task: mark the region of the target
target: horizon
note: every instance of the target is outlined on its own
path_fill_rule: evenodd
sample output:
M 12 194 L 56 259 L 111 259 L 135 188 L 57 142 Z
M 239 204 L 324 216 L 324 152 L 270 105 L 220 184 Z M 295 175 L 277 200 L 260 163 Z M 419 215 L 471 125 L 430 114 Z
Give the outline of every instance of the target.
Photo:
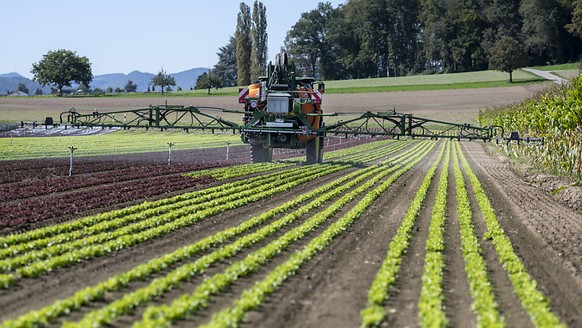
M 18 2 L 10 2 L 3 5 L 4 12 L 11 13 L 1 21 L 5 31 L 18 27 L 18 32 L 5 35 L 5 44 L 10 44 L 10 50 L 3 53 L 0 62 L 0 74 L 15 73 L 32 80 L 31 68 L 50 50 L 67 49 L 90 59 L 93 76 L 121 73 L 127 75 L 134 71 L 156 74 L 162 67 L 166 72 L 177 73 L 196 68 L 212 68 L 218 61 L 219 48 L 227 45 L 230 36 L 234 35 L 240 3 L 226 0 L 198 3 L 181 0 L 173 2 L 171 6 L 162 6 L 151 0 L 118 2 L 110 0 L 104 0 L 98 3 L 77 2 L 64 0 L 57 6 L 49 2 L 32 2 L 31 11 L 24 11 Z M 275 0 L 263 0 L 267 13 L 268 53 L 267 61 L 272 60 L 280 50 L 287 32 L 298 20 L 302 13 L 315 9 L 318 2 L 305 1 L 305 5 L 290 6 Z M 166 26 L 148 25 L 147 21 L 154 21 L 162 16 L 171 18 Z M 329 0 L 333 7 L 343 4 L 346 0 Z M 81 27 L 103 19 L 103 24 L 91 24 L 86 30 Z M 244 0 L 246 4 L 252 9 L 254 1 Z M 59 31 L 40 34 L 39 29 L 46 31 Z M 207 33 L 209 25 L 213 32 Z M 35 22 L 28 25 L 22 22 Z

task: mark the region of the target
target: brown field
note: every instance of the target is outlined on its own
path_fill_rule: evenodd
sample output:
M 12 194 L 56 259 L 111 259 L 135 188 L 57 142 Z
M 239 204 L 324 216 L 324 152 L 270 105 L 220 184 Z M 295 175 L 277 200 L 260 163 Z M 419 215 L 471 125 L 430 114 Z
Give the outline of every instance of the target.
M 547 86 L 530 85 L 525 86 L 471 89 L 401 92 L 345 94 L 330 94 L 325 96 L 324 109 L 327 113 L 336 113 L 351 114 L 365 112 L 391 111 L 395 108 L 397 112 L 413 114 L 422 117 L 462 123 L 476 123 L 477 114 L 480 109 L 508 105 L 530 97 Z M 46 97 L 0 98 L 0 122 L 5 121 L 19 122 L 23 121 L 44 121 L 44 117 L 51 116 L 57 120 L 61 112 L 74 108 L 80 112 L 115 110 L 138 108 L 145 108 L 151 105 L 163 105 L 167 100 L 170 105 L 199 106 L 209 106 L 236 110 L 242 108 L 235 97 L 208 97 L 134 98 L 112 97 Z M 220 115 L 233 120 L 238 120 L 239 116 L 231 114 Z M 333 117 L 327 121 L 334 121 Z
M 366 306 L 368 289 L 388 251 L 389 245 L 427 172 L 436 159 L 443 141 L 439 141 L 426 157 L 401 176 L 357 219 L 288 278 L 255 309 L 248 312 L 241 327 L 357 327 L 361 325 L 360 311 Z M 210 178 L 187 183 L 180 173 L 195 170 L 198 162 L 209 163 L 215 154 L 209 149 L 197 157 L 186 157 L 174 167 L 168 167 L 143 154 L 88 158 L 83 160 L 83 172 L 73 179 L 66 178 L 66 163 L 55 160 L 0 161 L 0 190 L 10 196 L 1 209 L 21 220 L 15 224 L 3 223 L 0 240 L 10 234 L 70 222 L 98 213 L 199 190 L 249 177 L 216 181 Z M 537 283 L 537 287 L 551 302 L 550 308 L 566 326 L 582 327 L 582 239 L 582 212 L 533 182 L 488 143 L 462 141 L 459 146 L 485 190 L 501 225 L 529 274 Z M 312 190 L 404 152 L 420 143 L 416 141 L 389 155 L 327 175 L 270 196 L 205 218 L 156 238 L 110 251 L 106 254 L 59 267 L 36 278 L 19 277 L 15 284 L 0 291 L 0 321 L 12 319 L 70 297 L 81 288 L 95 285 L 111 277 L 249 220 Z M 446 121 L 474 122 L 479 109 L 510 104 L 531 96 L 542 87 L 528 87 L 341 95 L 327 95 L 325 103 L 328 112 L 351 113 L 392 110 Z M 403 256 L 400 271 L 384 305 L 389 317 L 381 327 L 420 327 L 418 305 L 428 229 L 442 167 L 440 163 L 414 226 L 408 250 Z M 444 310 L 451 327 L 473 327 L 476 323 L 461 249 L 455 180 L 451 160 L 444 232 L 445 249 L 443 255 L 445 266 L 443 282 Z M 179 327 L 191 327 L 206 323 L 215 313 L 232 304 L 233 300 L 306 245 L 362 200 L 365 192 L 353 199 L 324 222 L 274 256 L 257 270 L 239 278 L 223 290 L 211 296 L 205 306 L 172 324 Z M 142 319 L 147 306 L 169 305 L 182 295 L 191 293 L 207 279 L 277 239 L 330 206 L 343 195 L 338 195 L 262 240 L 258 240 L 227 259 L 212 264 L 201 273 L 193 274 L 180 284 L 121 315 L 110 323 L 110 327 L 127 327 Z M 473 222 L 499 311 L 509 327 L 535 327 L 516 294 L 491 240 L 484 238 L 487 230 L 473 190 L 466 178 Z M 74 107 L 79 110 L 137 108 L 149 105 L 150 99 L 106 98 L 42 98 L 7 99 L 0 99 L 0 114 L 22 112 L 22 120 L 29 115 L 53 116 L 62 108 Z M 149 276 L 134 281 L 78 308 L 66 311 L 45 325 L 51 327 L 61 326 L 64 322 L 81 320 L 85 315 L 148 285 L 152 280 L 235 241 L 237 236 L 202 251 Z M 238 108 L 231 98 L 178 98 L 174 104 Z M 56 203 L 50 216 L 27 214 L 24 204 L 36 204 L 40 201 L 40 207 Z M 238 147 L 229 163 L 223 163 L 216 157 L 217 166 L 249 162 L 247 147 Z M 121 201 L 89 202 L 91 194 L 98 198 L 107 197 L 119 190 Z M 181 185 L 161 188 L 157 181 L 175 178 Z M 321 167 L 305 167 L 298 179 Z M 336 143 L 327 150 L 353 145 Z M 131 192 L 136 185 L 145 196 Z M 73 204 L 61 210 L 57 203 Z M 283 217 L 286 213 L 277 213 L 273 221 Z M 250 176 L 265 176 L 264 171 Z M 145 180 L 156 184 L 141 185 Z M 58 182 L 61 189 L 51 189 Z M 356 190 L 357 184 L 344 192 Z M 111 163 L 123 174 L 117 174 Z M 130 172 L 144 172 L 134 176 Z

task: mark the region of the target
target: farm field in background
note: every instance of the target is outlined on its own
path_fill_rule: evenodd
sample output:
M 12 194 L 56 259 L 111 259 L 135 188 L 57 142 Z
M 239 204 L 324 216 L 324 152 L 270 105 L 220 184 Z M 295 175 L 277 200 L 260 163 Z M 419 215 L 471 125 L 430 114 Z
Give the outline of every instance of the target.
M 402 108 L 404 110 L 412 110 L 459 104 L 458 97 L 477 94 L 477 102 L 461 101 L 466 109 L 472 109 L 477 103 L 483 106 L 475 109 L 504 105 L 523 99 L 541 88 L 537 85 L 546 83 L 532 74 L 520 70 L 513 73 L 517 83 L 511 84 L 508 81 L 508 74 L 496 71 L 409 76 L 385 78 L 333 81 L 326 81 L 326 111 L 331 112 L 340 112 L 349 111 L 345 104 L 361 103 L 357 110 L 367 107 L 368 99 L 383 98 L 382 105 L 369 106 L 369 110 L 382 111 L 401 107 L 398 98 L 418 99 L 414 106 Z M 161 105 L 166 101 L 171 105 L 198 106 L 207 106 L 231 109 L 241 109 L 236 100 L 239 87 L 230 87 L 211 91 L 212 97 L 207 97 L 207 90 L 184 91 L 167 93 L 163 96 L 157 93 L 101 96 L 97 97 L 79 96 L 58 98 L 53 96 L 27 97 L 0 97 L 0 122 L 43 121 L 46 116 L 51 116 L 57 121 L 60 113 L 74 107 L 79 111 L 108 110 L 135 108 L 144 108 L 150 105 Z M 445 95 L 443 104 L 425 101 L 427 98 L 440 92 Z M 490 89 L 500 91 L 499 98 L 479 97 L 478 94 L 491 94 Z M 419 97 L 402 97 L 401 92 L 414 91 L 419 93 Z M 236 120 L 239 116 L 226 113 L 222 115 L 225 119 Z M 346 97 L 352 99 L 346 103 Z
M 95 135 L 79 136 L 28 137 L 0 138 L 0 160 L 6 160 L 63 157 L 69 156 L 69 147 L 73 145 L 76 149 L 73 155 L 82 156 L 89 156 L 123 154 L 169 151 L 169 143 L 172 143 L 172 150 L 196 150 L 208 148 L 226 147 L 227 143 L 233 146 L 240 146 L 242 143 L 239 135 L 226 132 L 213 134 L 209 133 L 188 133 L 180 131 L 147 131 L 143 129 L 134 129 L 132 130 L 121 130 L 109 133 Z M 99 127 L 93 130 L 101 130 Z

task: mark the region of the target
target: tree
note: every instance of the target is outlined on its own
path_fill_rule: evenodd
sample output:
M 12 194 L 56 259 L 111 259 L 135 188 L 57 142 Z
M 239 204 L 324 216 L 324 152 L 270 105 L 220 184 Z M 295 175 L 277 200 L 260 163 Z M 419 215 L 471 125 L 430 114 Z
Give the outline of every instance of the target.
M 237 18 L 237 24 L 235 33 L 236 43 L 237 82 L 238 85 L 246 85 L 250 84 L 251 78 L 251 61 L 252 41 L 250 36 L 251 26 L 251 17 L 250 8 L 243 2 L 240 3 L 240 11 Z
M 83 82 L 82 81 L 76 91 L 84 94 L 88 94 L 89 93 L 89 89 L 88 85 L 87 85 Z
M 309 75 L 318 78 L 320 69 L 326 65 L 329 44 L 326 39 L 327 33 L 327 24 L 329 16 L 333 9 L 329 3 L 319 3 L 317 8 L 308 12 L 302 13 L 298 22 L 292 26 L 291 30 L 288 31 L 285 41 L 285 46 L 289 55 L 304 75 Z M 325 78 L 328 78 L 323 74 Z
M 164 93 L 164 88 L 168 86 L 175 86 L 176 84 L 174 77 L 168 74 L 162 69 L 161 70 L 156 76 L 155 76 L 151 79 L 152 89 L 155 88 L 156 85 L 160 86 L 162 91 L 162 96 Z
M 42 95 L 45 93 L 41 90 L 43 89 L 37 88 L 35 92 L 35 95 Z
M 17 86 L 17 91 L 20 91 L 27 94 L 29 93 L 29 90 L 24 83 L 19 83 L 18 88 Z
M 393 76 L 405 75 L 418 71 L 419 54 L 421 47 L 419 35 L 421 31 L 418 19 L 420 12 L 420 5 L 419 0 L 387 0 L 388 23 L 386 24 L 387 46 L 387 61 L 388 69 L 392 69 L 394 72 Z M 379 73 L 384 74 L 385 69 L 383 67 Z
M 266 8 L 262 3 L 257 0 L 255 0 L 253 8 L 252 16 L 251 39 L 252 43 L 251 54 L 251 79 L 257 79 L 260 75 L 265 73 L 266 69 L 267 51 L 268 49 L 267 44 L 268 36 L 266 31 L 267 27 Z
M 213 88 L 218 89 L 222 87 L 222 84 L 219 78 L 215 75 L 210 70 L 207 74 L 206 72 L 199 76 L 196 82 L 196 89 L 208 89 L 208 93 L 210 96 L 210 92 L 211 88 Z
M 31 72 L 34 80 L 38 82 L 43 86 L 50 84 L 56 85 L 60 96 L 62 96 L 63 87 L 66 86 L 70 87 L 72 82 L 89 84 L 93 78 L 91 68 L 91 64 L 87 57 L 76 56 L 76 52 L 61 49 L 56 51 L 50 51 L 37 63 L 33 63 Z
M 113 88 L 110 86 L 106 88 L 106 93 L 110 94 L 113 93 Z
M 218 63 L 214 66 L 213 71 L 214 75 L 218 77 L 221 81 L 224 86 L 237 86 L 237 73 L 236 50 L 236 40 L 234 36 L 230 36 L 228 44 L 224 46 L 219 48 L 219 52 L 217 54 L 219 58 Z
M 566 25 L 567 30 L 572 34 L 578 37 L 578 38 L 582 38 L 582 0 L 574 0 L 572 4 L 573 6 L 572 19 L 570 24 Z
M 129 93 L 132 92 L 136 92 L 137 88 L 137 86 L 132 80 L 128 80 L 124 88 L 125 91 Z
M 570 60 L 575 60 L 580 50 L 579 41 L 571 34 L 566 29 L 566 25 L 572 20 L 571 16 L 572 12 L 568 5 L 571 1 L 553 0 L 522 0 L 519 8 L 519 12 L 523 18 L 523 23 L 522 32 L 524 39 L 524 44 L 528 52 L 533 58 L 535 64 L 542 64 L 560 62 L 566 62 Z
M 451 0 L 448 5 L 445 22 L 446 21 L 448 25 L 447 44 L 450 50 L 448 58 L 447 69 L 452 72 L 485 69 L 487 65 L 487 58 L 484 51 L 481 47 L 483 28 L 484 30 L 484 22 L 480 16 L 476 4 L 471 0 Z
M 426 61 L 427 68 L 432 71 L 439 71 L 445 68 L 444 67 L 448 52 L 447 41 L 447 28 L 446 23 L 443 18 L 446 12 L 445 2 L 437 0 L 421 0 L 420 24 L 422 27 L 422 33 L 423 49 L 422 54 Z
M 516 40 L 508 36 L 504 36 L 499 40 L 491 50 L 489 59 L 490 67 L 497 70 L 509 73 L 509 80 L 512 84 L 512 72 L 518 68 L 525 67 L 528 63 L 528 57 L 523 45 Z

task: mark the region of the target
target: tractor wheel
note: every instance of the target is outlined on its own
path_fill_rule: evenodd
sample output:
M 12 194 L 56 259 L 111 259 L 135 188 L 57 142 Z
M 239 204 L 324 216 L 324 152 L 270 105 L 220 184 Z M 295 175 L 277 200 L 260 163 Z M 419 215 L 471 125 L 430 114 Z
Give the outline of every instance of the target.
M 251 145 L 251 158 L 253 163 L 257 163 L 270 162 L 272 161 L 272 148 L 268 148 L 266 149 L 259 144 L 255 145 Z
M 314 164 L 323 162 L 323 137 L 317 137 L 307 142 L 306 153 L 306 164 Z

